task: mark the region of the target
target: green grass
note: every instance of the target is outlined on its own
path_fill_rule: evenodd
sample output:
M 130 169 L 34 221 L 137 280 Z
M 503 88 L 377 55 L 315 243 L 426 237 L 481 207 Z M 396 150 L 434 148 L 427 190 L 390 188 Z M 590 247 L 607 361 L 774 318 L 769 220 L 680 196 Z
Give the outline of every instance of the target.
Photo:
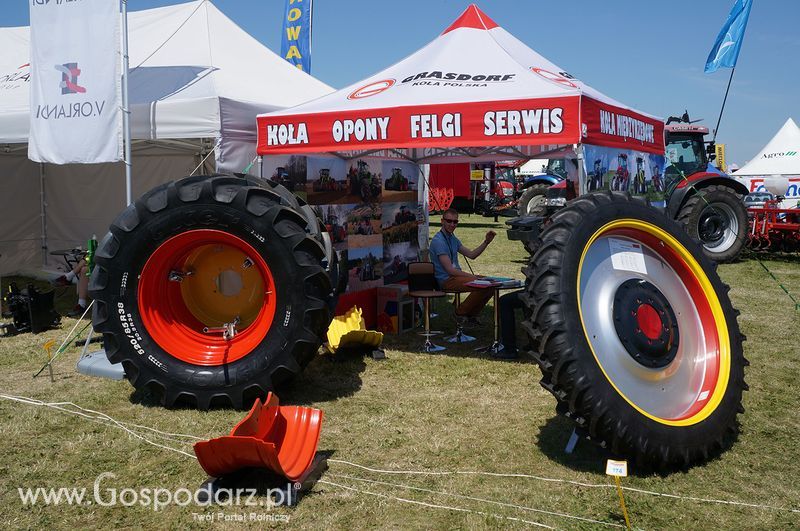
M 295 509 L 275 509 L 270 513 L 289 516 L 292 528 L 527 528 L 530 520 L 561 529 L 596 529 L 608 526 L 547 513 L 559 513 L 616 525 L 625 525 L 614 488 L 590 488 L 569 482 L 612 485 L 603 472 L 607 453 L 583 440 L 572 455 L 562 452 L 571 432 L 570 422 L 554 413 L 555 400 L 537 384 L 541 373 L 533 362 L 499 362 L 474 354 L 472 344 L 450 347 L 441 356 L 417 353 L 420 336 L 408 334 L 385 338 L 388 360 L 336 359 L 321 354 L 281 396 L 282 403 L 312 405 L 326 412 L 319 449 L 332 452 L 332 458 L 380 469 L 430 471 L 477 471 L 538 476 L 558 481 L 506 476 L 382 474 L 332 461 L 324 479 Z M 752 363 L 745 374 L 751 390 L 745 394 L 740 437 L 729 451 L 705 465 L 663 476 L 632 473 L 623 486 L 679 496 L 733 501 L 782 509 L 726 505 L 626 491 L 625 496 L 633 527 L 647 529 L 783 529 L 800 527 L 800 504 L 800 453 L 798 444 L 800 389 L 796 382 L 800 366 L 800 310 L 751 255 L 718 269 L 741 313 L 740 326 L 748 337 L 744 353 Z M 144 507 L 54 506 L 22 506 L 17 487 L 86 487 L 90 494 L 96 477 L 110 471 L 117 477 L 105 479 L 102 487 L 195 489 L 206 477 L 194 459 L 147 444 L 117 428 L 79 416 L 2 399 L 0 403 L 0 513 L 7 528 L 167 528 L 208 527 L 193 514 L 214 516 L 214 527 L 239 527 L 244 524 L 218 522 L 217 514 L 271 514 L 263 508 L 171 506 L 157 512 Z M 55 380 L 31 377 L 46 361 L 42 346 L 49 338 L 60 342 L 75 321 L 67 318 L 58 331 L 0 339 L 0 393 L 54 402 L 73 402 L 125 422 L 203 438 L 225 435 L 243 416 L 242 412 L 221 411 L 164 410 L 123 382 L 86 377 L 74 371 L 79 349 L 72 348 L 55 362 Z M 490 227 L 500 234 L 473 266 L 479 273 L 518 277 L 525 258 L 520 244 L 506 240 L 503 226 L 486 218 L 463 216 L 457 233 L 467 247 L 476 246 Z M 796 298 L 800 295 L 800 260 L 796 257 L 761 260 Z M 434 327 L 452 331 L 449 313 L 442 303 Z M 63 311 L 74 304 L 74 288 L 67 288 L 58 301 Z M 192 453 L 190 444 L 147 436 L 156 441 Z M 490 327 L 479 332 L 479 344 L 490 341 Z M 469 509 L 471 513 L 431 506 Z M 270 525 L 247 522 L 252 528 Z

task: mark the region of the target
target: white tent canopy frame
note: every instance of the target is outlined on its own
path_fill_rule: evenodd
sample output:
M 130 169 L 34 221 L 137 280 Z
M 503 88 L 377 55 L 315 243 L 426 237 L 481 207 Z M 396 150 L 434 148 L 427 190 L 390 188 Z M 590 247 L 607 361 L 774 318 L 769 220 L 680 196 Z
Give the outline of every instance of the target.
M 189 174 L 205 159 L 204 172 L 242 172 L 255 158 L 256 132 L 255 115 L 290 106 L 330 93 L 333 89 L 289 64 L 242 30 L 208 0 L 199 0 L 188 3 L 129 13 L 129 50 L 130 60 L 129 95 L 133 148 L 133 197 L 137 197 L 155 185 Z M 83 245 L 92 234 L 103 235 L 112 220 L 125 206 L 124 164 L 40 166 L 26 159 L 29 128 L 29 27 L 0 28 L 0 163 L 1 207 L 4 215 L 0 220 L 0 274 L 39 267 L 47 257 L 47 250 Z

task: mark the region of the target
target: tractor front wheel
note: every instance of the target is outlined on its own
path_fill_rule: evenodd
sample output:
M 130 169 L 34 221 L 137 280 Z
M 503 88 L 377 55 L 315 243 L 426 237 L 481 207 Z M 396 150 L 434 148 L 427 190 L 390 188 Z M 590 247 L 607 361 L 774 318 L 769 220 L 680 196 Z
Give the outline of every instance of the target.
M 546 216 L 545 198 L 546 192 L 550 185 L 542 183 L 543 184 L 535 184 L 525 189 L 520 197 L 518 204 L 519 216 Z

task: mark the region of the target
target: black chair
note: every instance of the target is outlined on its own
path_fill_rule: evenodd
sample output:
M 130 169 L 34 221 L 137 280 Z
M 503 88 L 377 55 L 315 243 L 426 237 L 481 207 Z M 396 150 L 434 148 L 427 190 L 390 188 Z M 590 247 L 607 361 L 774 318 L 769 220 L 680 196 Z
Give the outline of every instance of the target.
M 429 262 L 413 262 L 408 264 L 408 272 L 409 296 L 419 299 L 423 299 L 424 303 L 424 316 L 425 330 L 422 335 L 426 338 L 423 347 L 423 351 L 430 353 L 445 350 L 445 348 L 431 342 L 430 338 L 438 333 L 430 331 L 430 299 L 444 297 L 445 293 L 439 290 L 435 277 L 433 264 Z

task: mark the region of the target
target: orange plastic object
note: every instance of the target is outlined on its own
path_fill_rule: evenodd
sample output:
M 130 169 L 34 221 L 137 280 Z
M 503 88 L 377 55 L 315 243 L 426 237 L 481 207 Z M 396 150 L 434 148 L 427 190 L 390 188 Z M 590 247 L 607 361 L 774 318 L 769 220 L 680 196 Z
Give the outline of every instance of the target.
M 454 199 L 454 192 L 453 188 L 439 188 L 431 187 L 429 190 L 429 212 L 431 213 L 444 211 L 450 207 Z
M 196 443 L 194 451 L 202 468 L 212 477 L 221 477 L 241 469 L 251 467 L 268 469 L 292 481 L 298 481 L 311 465 L 317 450 L 323 416 L 322 410 L 297 406 L 279 406 L 278 397 L 269 392 L 264 405 L 258 398 L 247 416 L 235 426 L 230 435 Z

